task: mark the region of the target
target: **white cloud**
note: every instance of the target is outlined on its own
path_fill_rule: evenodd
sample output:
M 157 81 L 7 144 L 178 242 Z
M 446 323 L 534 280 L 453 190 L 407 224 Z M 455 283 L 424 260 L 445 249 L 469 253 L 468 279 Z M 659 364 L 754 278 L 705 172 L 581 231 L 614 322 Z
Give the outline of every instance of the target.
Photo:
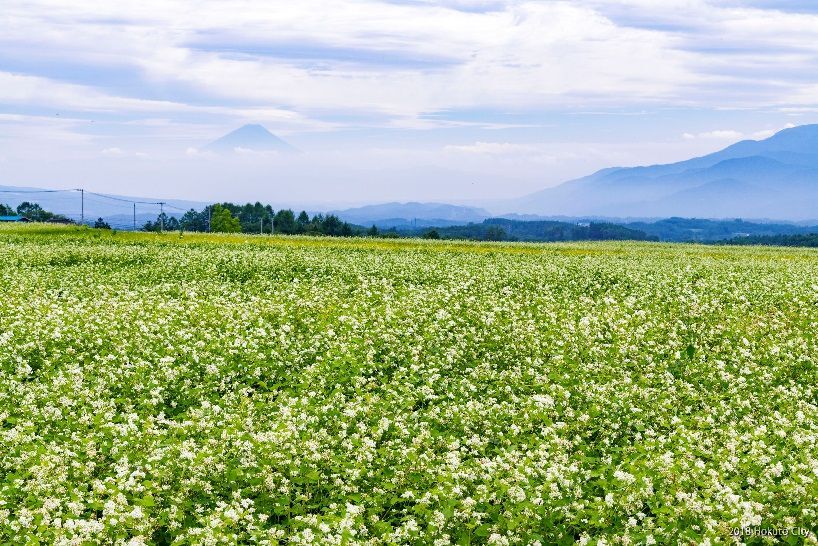
M 690 0 L 680 3 L 650 0 L 506 1 L 397 3 L 374 0 L 304 0 L 288 3 L 247 0 L 231 3 L 203 0 L 196 4 L 196 18 L 190 18 L 190 2 L 178 0 L 106 4 L 88 0 L 6 0 L 0 24 L 0 54 L 83 64 L 104 74 L 113 68 L 136 74 L 147 90 L 155 86 L 179 90 L 179 99 L 166 101 L 127 96 L 46 77 L 7 75 L 0 79 L 0 101 L 45 105 L 53 98 L 57 106 L 81 110 L 142 112 L 145 117 L 160 113 L 192 112 L 280 124 L 294 130 L 333 129 L 337 124 L 318 121 L 330 112 L 349 111 L 373 115 L 381 125 L 419 117 L 424 112 L 463 108 L 569 108 L 600 104 L 637 104 L 712 105 L 815 103 L 814 84 L 802 75 L 816 73 L 815 54 L 818 50 L 818 20 L 817 16 L 749 8 L 712 1 Z M 198 95 L 195 105 L 184 97 L 187 89 Z
M 102 151 L 117 149 L 123 154 L 100 179 L 113 185 L 127 165 L 132 181 L 173 188 L 183 176 L 160 178 L 172 158 L 187 166 L 208 164 L 190 185 L 191 192 L 202 192 L 201 179 L 232 189 L 233 171 L 217 175 L 208 169 L 218 161 L 199 147 L 244 123 L 260 123 L 306 150 L 325 153 L 308 157 L 333 175 L 356 163 L 372 170 L 386 166 L 385 154 L 368 153 L 374 147 L 390 148 L 388 169 L 407 169 L 420 162 L 523 178 L 537 185 L 583 174 L 602 166 L 676 160 L 722 148 L 732 140 L 766 137 L 784 118 L 807 122 L 818 116 L 818 16 L 750 7 L 749 2 L 705 0 L 439 0 L 301 0 L 297 2 L 178 0 L 103 3 L 93 0 L 4 0 L 0 14 L 0 58 L 14 59 L 14 68 L 0 69 L 0 135 L 4 154 L 24 178 L 30 164 L 48 150 L 49 161 L 76 160 L 76 179 L 87 179 Z M 270 187 L 278 172 L 272 168 L 258 175 L 259 192 Z M 39 183 L 58 181 L 68 169 L 53 168 Z M 246 164 L 266 160 L 251 154 L 235 154 Z M 134 150 L 142 150 L 157 161 L 137 161 Z M 427 181 L 435 191 L 450 178 Z M 347 161 L 338 168 L 328 150 Z M 317 187 L 330 176 L 308 178 Z M 706 125 L 690 125 L 690 119 L 706 120 Z M 270 193 L 296 191 L 276 186 Z M 360 192 L 369 196 L 363 177 Z
M 770 137 L 782 130 L 790 128 L 793 128 L 797 125 L 789 123 L 776 129 L 769 129 L 759 130 L 754 132 L 750 135 L 752 139 L 758 140 L 762 140 Z
M 734 130 L 713 130 L 711 131 L 701 132 L 696 134 L 690 133 L 685 133 L 681 136 L 686 140 L 704 139 L 715 140 L 740 140 L 745 136 L 742 132 Z
M 144 152 L 128 152 L 118 147 L 111 147 L 101 150 L 101 155 L 109 157 L 132 157 L 141 159 L 145 159 L 150 157 L 150 155 Z
M 774 135 L 777 131 L 770 129 L 766 130 L 761 130 L 755 132 L 751 135 L 753 139 L 758 140 L 762 140 L 770 137 Z
M 444 151 L 473 154 L 504 155 L 515 154 L 529 154 L 538 150 L 535 146 L 523 144 L 491 142 L 477 142 L 473 144 L 463 145 L 448 145 L 444 147 Z
M 452 108 L 559 105 L 573 100 L 582 103 L 610 100 L 613 92 L 619 100 L 673 98 L 679 86 L 696 78 L 685 65 L 688 54 L 674 49 L 672 39 L 662 32 L 618 26 L 589 7 L 565 2 L 507 2 L 498 11 L 468 12 L 437 5 L 404 5 L 375 1 L 307 0 L 287 4 L 244 1 L 238 6 L 212 1 L 201 2 L 195 18 L 190 18 L 185 2 L 147 2 L 116 6 L 81 0 L 68 5 L 54 0 L 12 1 L 4 5 L 5 18 L 0 21 L 6 51 L 35 46 L 52 58 L 95 65 L 101 74 L 112 67 L 141 72 L 147 81 L 193 88 L 209 96 L 212 102 L 239 101 L 298 111 L 350 109 L 390 116 L 416 116 L 423 112 Z M 178 104 L 90 95 L 71 84 L 17 81 L 0 86 L 17 94 L 16 100 L 47 101 L 37 93 L 57 89 L 57 96 L 83 109 L 110 108 L 163 111 L 179 109 Z M 324 58 L 307 62 L 287 57 L 288 49 L 317 49 Z M 219 47 L 249 50 L 244 54 L 225 54 Z M 257 54 L 255 50 L 280 52 L 274 55 Z M 125 24 L 109 24 L 107 20 L 122 20 Z M 350 50 L 349 58 L 335 54 Z
M 277 157 L 280 155 L 278 151 L 274 150 L 257 150 L 249 148 L 236 147 L 233 148 L 233 152 L 240 155 L 247 156 L 273 157 Z
M 762 140 L 770 137 L 782 130 L 795 127 L 791 122 L 781 127 L 759 130 L 748 133 L 744 133 L 740 131 L 730 129 L 726 130 L 715 130 L 697 133 L 696 134 L 688 132 L 682 134 L 683 139 L 688 140 L 704 139 L 709 140 L 720 140 L 735 141 L 747 138 L 758 140 Z
M 698 138 L 708 139 L 723 140 L 737 140 L 743 138 L 743 133 L 739 131 L 733 130 L 714 130 L 697 134 Z

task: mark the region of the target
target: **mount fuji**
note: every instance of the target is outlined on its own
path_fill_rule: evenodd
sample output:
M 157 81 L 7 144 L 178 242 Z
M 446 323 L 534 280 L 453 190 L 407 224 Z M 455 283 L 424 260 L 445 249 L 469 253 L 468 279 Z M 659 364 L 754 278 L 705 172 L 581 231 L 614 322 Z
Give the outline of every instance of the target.
M 285 141 L 270 132 L 260 124 L 247 124 L 231 132 L 209 144 L 204 149 L 208 151 L 220 153 L 231 153 L 244 151 L 267 152 L 272 151 L 282 153 L 294 153 L 298 150 Z

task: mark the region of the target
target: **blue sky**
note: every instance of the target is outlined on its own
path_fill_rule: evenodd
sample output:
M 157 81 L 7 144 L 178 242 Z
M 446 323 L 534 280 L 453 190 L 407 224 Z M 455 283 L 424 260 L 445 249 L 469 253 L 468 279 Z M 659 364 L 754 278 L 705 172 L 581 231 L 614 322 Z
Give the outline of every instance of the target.
M 783 127 L 818 122 L 818 4 L 804 1 L 609 0 L 541 1 L 485 0 L 412 1 L 334 0 L 265 1 L 153 0 L 102 3 L 89 0 L 4 0 L 0 24 L 0 184 L 70 187 L 80 184 L 99 191 L 200 199 L 259 199 L 285 203 L 355 203 L 388 200 L 442 200 L 464 202 L 520 195 L 609 166 L 673 161 L 716 150 L 744 138 L 762 138 Z M 305 152 L 297 157 L 253 155 L 218 159 L 201 152 L 204 144 L 245 123 L 261 123 Z

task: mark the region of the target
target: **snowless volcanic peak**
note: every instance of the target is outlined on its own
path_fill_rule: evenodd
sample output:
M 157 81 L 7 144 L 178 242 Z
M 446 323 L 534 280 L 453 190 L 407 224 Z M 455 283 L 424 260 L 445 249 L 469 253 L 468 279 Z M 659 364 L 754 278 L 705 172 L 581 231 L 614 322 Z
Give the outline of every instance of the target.
M 205 149 L 217 152 L 235 152 L 244 150 L 255 151 L 273 151 L 289 153 L 298 151 L 285 141 L 271 133 L 264 126 L 257 124 L 247 124 L 233 131 L 211 143 Z

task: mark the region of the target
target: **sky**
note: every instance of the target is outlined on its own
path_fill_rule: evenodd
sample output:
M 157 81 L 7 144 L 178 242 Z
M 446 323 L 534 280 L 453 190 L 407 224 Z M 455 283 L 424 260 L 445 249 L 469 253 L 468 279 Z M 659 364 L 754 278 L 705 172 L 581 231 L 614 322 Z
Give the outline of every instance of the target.
M 818 2 L 758 0 L 540 0 L 319 0 L 149 0 L 110 2 L 95 0 L 4 0 L 0 16 L 0 184 L 57 188 L 80 187 L 109 193 L 202 200 L 256 200 L 295 205 L 339 205 L 398 200 L 480 203 L 524 195 L 604 168 L 670 162 L 715 151 L 741 139 L 762 139 L 785 127 L 818 122 Z M 206 144 L 246 123 L 259 123 L 302 151 L 296 155 L 251 152 L 217 155 L 205 151 Z

